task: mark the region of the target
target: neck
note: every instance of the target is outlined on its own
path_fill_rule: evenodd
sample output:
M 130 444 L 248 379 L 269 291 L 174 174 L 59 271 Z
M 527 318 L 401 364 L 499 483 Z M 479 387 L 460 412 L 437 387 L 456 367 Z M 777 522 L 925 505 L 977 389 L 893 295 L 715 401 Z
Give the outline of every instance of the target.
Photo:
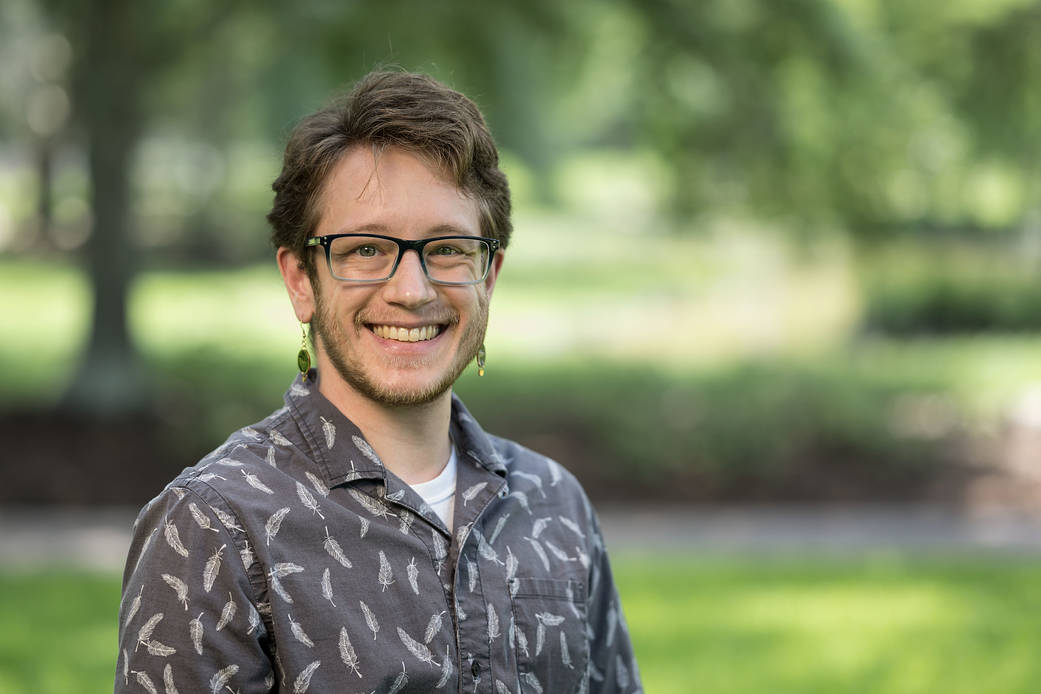
M 449 429 L 451 414 L 451 390 L 447 391 L 429 403 L 412 406 L 392 406 L 377 402 L 359 393 L 338 378 L 332 377 L 323 378 L 319 375 L 318 390 L 360 429 L 387 469 L 409 485 L 431 480 L 442 471 L 450 455 Z

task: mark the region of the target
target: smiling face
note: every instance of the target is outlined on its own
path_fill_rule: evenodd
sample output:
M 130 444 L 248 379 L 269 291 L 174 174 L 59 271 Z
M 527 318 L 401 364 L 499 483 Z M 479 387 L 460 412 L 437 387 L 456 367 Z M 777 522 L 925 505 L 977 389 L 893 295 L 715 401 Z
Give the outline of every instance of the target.
M 316 254 L 316 275 L 313 286 L 289 249 L 279 249 L 279 262 L 299 320 L 311 323 L 321 377 L 320 388 L 330 396 L 343 389 L 384 405 L 401 406 L 424 404 L 446 395 L 452 384 L 475 355 L 482 342 L 487 322 L 488 303 L 502 259 L 501 252 L 494 257 L 488 276 L 481 284 L 460 286 L 434 285 L 426 278 L 416 252 L 406 251 L 392 279 L 377 284 L 360 284 L 333 279 L 320 247 L 307 250 Z M 372 148 L 359 146 L 348 150 L 330 172 L 322 195 L 320 220 L 314 236 L 338 233 L 373 233 L 414 240 L 447 235 L 480 235 L 478 205 L 425 161 L 399 148 L 386 148 L 375 157 Z

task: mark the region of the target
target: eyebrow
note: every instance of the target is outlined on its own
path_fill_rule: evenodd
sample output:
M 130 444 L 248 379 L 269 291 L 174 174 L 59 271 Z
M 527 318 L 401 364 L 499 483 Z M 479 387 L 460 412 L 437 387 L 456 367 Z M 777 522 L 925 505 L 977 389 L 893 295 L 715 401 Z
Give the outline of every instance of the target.
M 334 234 L 377 234 L 394 237 L 390 230 L 386 225 L 378 223 L 370 223 L 355 227 L 347 227 L 336 230 Z M 480 235 L 471 233 L 452 224 L 439 224 L 429 229 L 424 233 L 424 237 L 429 238 L 443 236 L 471 236 L 476 237 Z

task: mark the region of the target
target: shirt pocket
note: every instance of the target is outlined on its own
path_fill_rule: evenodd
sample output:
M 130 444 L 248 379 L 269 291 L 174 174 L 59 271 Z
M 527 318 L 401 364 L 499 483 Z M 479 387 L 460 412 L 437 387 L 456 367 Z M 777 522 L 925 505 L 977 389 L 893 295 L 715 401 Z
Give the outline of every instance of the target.
M 566 694 L 576 691 L 585 677 L 589 654 L 586 610 L 585 583 L 570 579 L 560 579 L 517 577 L 510 581 L 512 616 L 508 638 L 516 657 L 520 692 L 538 694 Z

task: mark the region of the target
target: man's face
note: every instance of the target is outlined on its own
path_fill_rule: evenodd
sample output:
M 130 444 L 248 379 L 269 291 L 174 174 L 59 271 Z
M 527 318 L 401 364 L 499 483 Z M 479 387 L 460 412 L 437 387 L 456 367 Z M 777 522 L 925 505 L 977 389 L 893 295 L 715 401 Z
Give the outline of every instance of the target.
M 315 336 L 320 368 L 326 359 L 343 383 L 360 394 L 382 404 L 400 406 L 428 403 L 445 393 L 475 355 L 484 338 L 489 300 L 502 256 L 496 255 L 487 279 L 478 285 L 450 286 L 432 284 L 425 275 L 416 252 L 406 251 L 392 279 L 374 285 L 346 282 L 331 278 L 322 248 L 308 250 L 316 254 L 317 277 L 313 287 L 315 305 L 311 326 Z M 323 194 L 320 220 L 315 235 L 356 232 L 381 234 L 410 240 L 457 234 L 480 236 L 478 205 L 427 163 L 402 149 L 386 148 L 375 158 L 371 147 L 355 147 L 347 152 L 329 174 Z M 412 331 L 412 342 L 403 329 Z M 321 378 L 329 378 L 328 367 Z

